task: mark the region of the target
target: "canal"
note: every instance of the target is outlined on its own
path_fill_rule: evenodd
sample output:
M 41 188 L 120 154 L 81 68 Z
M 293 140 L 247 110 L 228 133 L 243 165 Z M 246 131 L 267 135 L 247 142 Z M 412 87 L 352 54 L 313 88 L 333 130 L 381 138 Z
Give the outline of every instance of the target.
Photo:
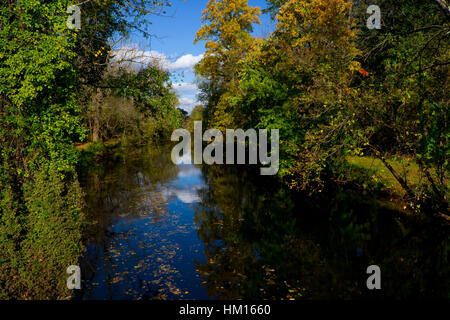
M 170 158 L 170 146 L 150 147 L 119 152 L 110 160 L 94 165 L 83 173 L 81 179 L 86 195 L 86 214 L 89 224 L 86 234 L 86 250 L 81 262 L 83 283 L 77 299 L 319 299 L 449 297 L 448 233 L 440 227 L 394 209 L 384 201 L 362 191 L 357 192 L 337 187 L 327 187 L 321 194 L 310 195 L 289 190 L 272 177 L 259 175 L 259 168 L 247 168 L 236 166 L 193 166 L 186 158 L 174 165 Z M 366 272 L 369 265 L 378 265 L 381 270 L 381 290 L 367 290 L 366 281 L 369 276 Z

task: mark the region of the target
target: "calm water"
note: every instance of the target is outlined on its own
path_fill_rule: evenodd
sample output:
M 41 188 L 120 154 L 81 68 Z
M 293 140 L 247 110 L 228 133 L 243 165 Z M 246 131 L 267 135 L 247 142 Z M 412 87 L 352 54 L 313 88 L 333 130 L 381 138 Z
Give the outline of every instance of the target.
M 185 164 L 174 165 L 170 159 L 170 147 L 151 147 L 117 155 L 115 160 L 86 170 L 82 178 L 88 209 L 88 219 L 92 224 L 87 235 L 85 256 L 82 261 L 83 287 L 79 299 L 277 299 L 449 297 L 450 288 L 448 260 L 449 244 L 448 231 L 429 223 L 419 225 L 366 194 L 330 189 L 314 197 L 294 193 L 285 189 L 272 178 L 259 176 L 258 170 L 221 166 L 197 166 Z M 372 264 L 380 265 L 382 275 L 382 290 L 370 291 L 366 289 L 366 268 Z

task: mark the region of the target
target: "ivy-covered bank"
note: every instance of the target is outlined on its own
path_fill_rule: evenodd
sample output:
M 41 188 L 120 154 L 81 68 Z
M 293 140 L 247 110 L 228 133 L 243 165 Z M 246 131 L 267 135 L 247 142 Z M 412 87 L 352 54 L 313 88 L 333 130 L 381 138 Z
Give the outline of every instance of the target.
M 169 3 L 165 1 L 112 1 L 94 0 L 83 3 L 80 29 L 71 29 L 66 11 L 73 1 L 3 0 L 0 5 L 0 232 L 0 299 L 67 299 L 72 293 L 66 288 L 67 268 L 78 263 L 83 250 L 82 241 L 84 196 L 78 181 L 76 168 L 80 155 L 74 144 L 93 138 L 92 130 L 98 135 L 99 121 L 108 97 L 119 96 L 127 103 L 128 110 L 133 110 L 133 122 L 123 124 L 124 132 L 137 125 L 143 134 L 163 134 L 157 128 L 171 129 L 167 123 L 161 123 L 162 119 L 169 118 L 173 126 L 182 117 L 176 107 L 176 97 L 167 83 L 169 75 L 155 65 L 142 67 L 139 71 L 129 66 L 113 65 L 114 57 L 110 40 L 113 35 L 123 37 L 133 30 L 139 29 L 146 35 L 147 16 L 160 13 Z M 123 114 L 130 114 L 124 109 Z
M 31 299 L 64 298 L 69 295 L 64 279 L 67 266 L 76 264 L 82 250 L 81 234 L 83 198 L 74 166 L 77 160 L 77 153 L 72 141 L 83 139 L 85 132 L 81 123 L 75 96 L 76 73 L 73 64 L 75 57 L 75 48 L 74 34 L 66 30 L 66 16 L 57 13 L 65 11 L 65 1 L 57 1 L 43 5 L 36 1 L 5 1 L 0 6 L 0 85 L 0 148 L 1 152 L 0 175 L 0 298 Z

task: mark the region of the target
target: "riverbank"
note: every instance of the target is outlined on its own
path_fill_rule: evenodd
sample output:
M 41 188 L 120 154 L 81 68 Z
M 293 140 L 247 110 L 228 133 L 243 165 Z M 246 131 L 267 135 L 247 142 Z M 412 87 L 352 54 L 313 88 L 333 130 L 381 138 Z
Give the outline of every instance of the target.
M 373 174 L 371 176 L 375 182 L 381 182 L 384 188 L 390 192 L 393 196 L 400 197 L 405 197 L 406 192 L 392 174 L 379 159 L 369 156 L 348 156 L 347 161 L 353 166 L 364 169 Z M 414 160 L 407 158 L 401 159 L 389 159 L 388 162 L 398 173 L 399 171 L 412 188 L 418 187 L 426 178 L 421 174 L 419 166 Z

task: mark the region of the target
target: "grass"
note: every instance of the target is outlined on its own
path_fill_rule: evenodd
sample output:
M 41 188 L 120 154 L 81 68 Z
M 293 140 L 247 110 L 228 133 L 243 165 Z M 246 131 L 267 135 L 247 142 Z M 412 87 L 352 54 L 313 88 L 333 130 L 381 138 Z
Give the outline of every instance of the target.
M 121 140 L 117 138 L 115 139 L 110 139 L 106 141 L 102 142 L 98 142 L 101 143 L 104 147 L 109 148 L 113 148 L 117 146 L 117 145 L 121 143 Z M 91 142 L 87 142 L 83 143 L 79 143 L 75 144 L 75 147 L 79 150 L 84 150 L 86 151 L 90 149 L 95 143 Z
M 401 196 L 405 195 L 405 192 L 399 183 L 388 169 L 384 165 L 380 160 L 374 157 L 366 156 L 361 157 L 357 156 L 348 156 L 347 161 L 353 166 L 367 170 L 372 173 L 372 179 L 376 182 L 381 182 L 387 190 L 394 194 Z M 418 165 L 414 160 L 407 158 L 394 158 L 387 161 L 395 170 L 399 174 L 406 180 L 409 186 L 413 189 L 423 183 L 427 182 Z

